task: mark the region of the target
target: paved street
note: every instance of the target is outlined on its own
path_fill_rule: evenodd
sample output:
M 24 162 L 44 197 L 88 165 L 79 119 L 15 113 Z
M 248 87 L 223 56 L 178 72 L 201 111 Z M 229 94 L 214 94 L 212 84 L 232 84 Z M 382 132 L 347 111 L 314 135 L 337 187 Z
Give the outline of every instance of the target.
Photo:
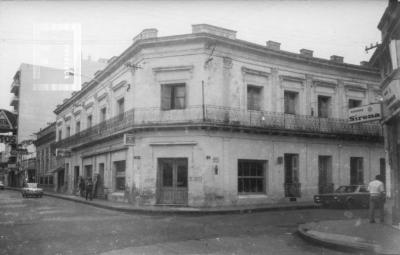
M 243 214 L 194 216 L 163 216 L 127 214 L 103 209 L 50 197 L 23 199 L 18 191 L 0 191 L 0 254 L 157 254 L 344 254 L 339 252 L 312 245 L 304 241 L 294 234 L 298 224 L 315 220 L 338 219 L 365 217 L 367 212 L 363 210 L 348 211 L 342 210 L 324 210 L 320 209 L 283 211 Z

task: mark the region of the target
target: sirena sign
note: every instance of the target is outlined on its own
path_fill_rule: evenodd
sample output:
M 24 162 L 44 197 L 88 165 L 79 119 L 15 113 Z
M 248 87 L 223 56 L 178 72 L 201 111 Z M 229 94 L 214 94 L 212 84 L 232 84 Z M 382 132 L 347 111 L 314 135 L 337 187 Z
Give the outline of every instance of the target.
M 351 124 L 365 122 L 380 120 L 382 117 L 381 104 L 377 103 L 373 104 L 371 104 L 359 107 L 349 109 L 349 123 Z

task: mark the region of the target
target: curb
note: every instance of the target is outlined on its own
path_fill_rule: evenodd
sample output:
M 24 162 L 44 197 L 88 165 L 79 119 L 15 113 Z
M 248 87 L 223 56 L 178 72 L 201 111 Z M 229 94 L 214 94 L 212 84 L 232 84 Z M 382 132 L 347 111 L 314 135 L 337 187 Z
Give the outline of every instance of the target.
M 333 234 L 322 232 L 316 231 L 306 228 L 306 224 L 302 224 L 298 226 L 297 233 L 300 237 L 309 242 L 329 248 L 349 252 L 368 252 L 372 254 L 389 255 L 398 255 L 400 251 L 385 250 L 381 245 L 375 244 L 370 243 L 361 238 L 352 236 Z
M 213 209 L 192 208 L 188 207 L 188 209 L 195 209 L 193 210 L 182 210 L 181 207 L 173 208 L 164 209 L 161 205 L 159 209 L 157 208 L 127 208 L 97 203 L 66 196 L 44 192 L 43 195 L 60 199 L 62 199 L 78 203 L 85 204 L 100 208 L 122 212 L 127 213 L 163 215 L 169 215 L 173 214 L 197 216 L 206 215 L 240 214 L 271 211 L 287 211 L 291 210 L 314 209 L 318 209 L 322 208 L 317 204 L 309 205 L 301 205 L 295 204 L 287 206 L 263 207 L 262 206 L 253 208 L 240 208 L 236 209 L 234 208 L 213 210 Z M 5 189 L 17 191 L 20 191 L 20 188 L 9 187 L 5 187 Z

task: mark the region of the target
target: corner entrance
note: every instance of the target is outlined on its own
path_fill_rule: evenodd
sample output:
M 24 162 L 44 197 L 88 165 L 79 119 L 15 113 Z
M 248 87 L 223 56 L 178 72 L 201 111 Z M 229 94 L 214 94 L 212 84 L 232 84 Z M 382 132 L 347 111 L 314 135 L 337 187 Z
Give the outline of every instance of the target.
M 187 158 L 159 158 L 158 163 L 157 203 L 160 204 L 187 205 L 188 201 L 188 162 Z

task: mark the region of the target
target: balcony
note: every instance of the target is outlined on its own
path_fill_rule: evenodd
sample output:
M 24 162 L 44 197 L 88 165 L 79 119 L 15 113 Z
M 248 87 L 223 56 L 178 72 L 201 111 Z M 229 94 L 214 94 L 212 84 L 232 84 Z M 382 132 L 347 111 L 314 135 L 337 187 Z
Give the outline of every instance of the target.
M 19 97 L 17 96 L 13 96 L 10 102 L 10 106 L 18 107 Z
M 318 136 L 348 139 L 374 139 L 381 142 L 382 136 L 381 126 L 377 123 L 349 124 L 347 120 L 341 119 L 323 118 L 301 115 L 293 115 L 275 112 L 255 111 L 249 111 L 241 109 L 227 108 L 207 105 L 205 106 L 194 106 L 181 110 L 175 110 L 163 111 L 158 108 L 140 108 L 132 109 L 120 115 L 105 121 L 62 140 L 56 143 L 56 147 L 61 148 L 74 147 L 80 144 L 84 144 L 106 138 L 119 133 L 141 129 L 186 126 L 199 126 L 232 130 L 237 129 L 262 133 L 289 135 Z
M 9 92 L 16 94 L 18 94 L 20 85 L 19 81 L 14 81 L 11 85 L 11 91 Z

